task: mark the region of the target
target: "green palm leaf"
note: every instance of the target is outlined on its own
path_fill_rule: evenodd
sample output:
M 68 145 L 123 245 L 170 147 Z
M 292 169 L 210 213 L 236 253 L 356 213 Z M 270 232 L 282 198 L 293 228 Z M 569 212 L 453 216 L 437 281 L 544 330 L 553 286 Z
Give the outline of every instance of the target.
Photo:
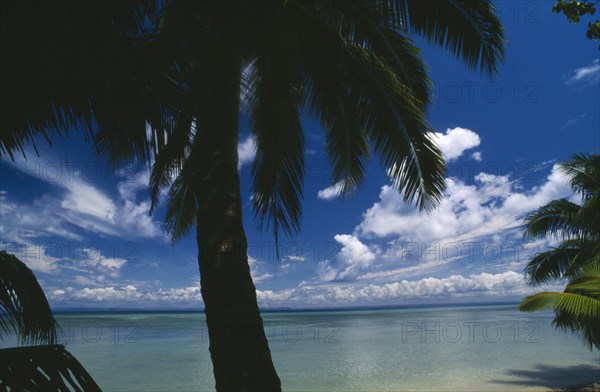
M 588 317 L 596 319 L 600 319 L 600 299 L 567 292 L 560 293 L 556 292 L 542 292 L 527 297 L 523 300 L 519 307 L 521 311 L 536 311 L 546 309 L 550 309 L 567 313 L 577 318 L 583 318 Z
M 537 285 L 549 282 L 553 280 L 563 278 L 565 273 L 571 264 L 572 259 L 576 256 L 580 249 L 562 248 L 556 248 L 538 254 L 530 260 L 525 268 L 525 276 L 527 281 L 532 285 Z
M 600 155 L 596 154 L 575 154 L 570 161 L 561 164 L 561 170 L 568 176 L 571 187 L 585 199 L 589 199 L 595 195 L 597 198 L 600 187 Z
M 532 237 L 537 236 L 555 235 L 560 234 L 564 237 L 581 235 L 581 228 L 578 227 L 577 216 L 581 209 L 581 206 L 562 198 L 562 199 L 552 201 L 526 216 L 524 223 L 526 230 L 525 234 Z

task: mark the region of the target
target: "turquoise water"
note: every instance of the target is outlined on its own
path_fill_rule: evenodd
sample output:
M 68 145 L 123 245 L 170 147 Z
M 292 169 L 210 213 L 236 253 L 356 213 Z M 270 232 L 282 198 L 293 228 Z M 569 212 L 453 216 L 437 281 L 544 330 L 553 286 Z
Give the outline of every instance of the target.
M 513 304 L 478 306 L 347 311 L 268 313 L 263 315 L 274 361 L 284 389 L 290 391 L 428 391 L 535 390 L 589 383 L 600 380 L 600 359 L 597 352 L 591 353 L 572 335 L 558 331 L 550 326 L 552 313 L 520 313 Z M 87 369 L 105 391 L 214 390 L 207 336 L 202 314 L 184 313 L 87 313 L 83 314 L 59 314 L 57 318 L 63 329 L 62 341 Z

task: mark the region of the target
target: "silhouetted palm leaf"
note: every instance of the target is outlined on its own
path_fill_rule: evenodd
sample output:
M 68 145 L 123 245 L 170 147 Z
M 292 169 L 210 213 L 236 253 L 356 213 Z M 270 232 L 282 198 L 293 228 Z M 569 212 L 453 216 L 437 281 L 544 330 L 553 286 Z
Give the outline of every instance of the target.
M 505 40 L 502 31 L 502 27 L 499 20 L 496 16 L 497 10 L 491 1 L 487 0 L 482 1 L 462 0 L 445 1 L 431 0 L 396 0 L 391 2 L 395 5 L 395 16 L 399 19 L 398 23 L 418 34 L 423 36 L 431 42 L 445 48 L 452 53 L 461 57 L 469 67 L 487 72 L 491 74 L 496 72 L 497 66 L 503 57 Z
M 67 351 L 62 345 L 52 345 L 48 346 L 35 346 L 1 349 L 2 366 L 0 368 L 0 389 L 7 391 L 89 391 L 97 391 L 101 390 L 91 376 L 72 354 Z
M 589 199 L 595 196 L 597 196 L 600 189 L 600 155 L 596 154 L 575 154 L 570 161 L 561 164 L 561 170 L 568 176 L 571 187 L 585 199 Z
M 2 114 L 0 118 L 0 153 L 13 158 L 16 151 L 25 154 L 25 145 L 33 142 L 36 135 L 41 133 L 50 143 L 55 135 L 64 135 L 73 130 L 82 130 L 92 137 L 95 122 L 101 127 L 118 127 L 122 140 L 135 144 L 134 153 L 147 156 L 149 147 L 145 137 L 145 117 L 157 109 L 140 81 L 140 73 L 147 69 L 147 57 L 141 54 L 142 33 L 157 9 L 157 1 L 144 0 L 140 1 L 113 1 L 102 4 L 89 1 L 59 1 L 55 2 L 37 1 L 7 1 L 1 3 L 3 22 L 0 26 L 2 43 L 1 74 Z M 138 137 L 140 126 L 143 138 Z
M 22 262 L 12 255 L 0 250 L 0 338 L 4 338 L 5 334 L 16 334 L 20 343 L 41 343 L 54 344 L 56 340 L 58 327 L 46 298 L 32 271 Z

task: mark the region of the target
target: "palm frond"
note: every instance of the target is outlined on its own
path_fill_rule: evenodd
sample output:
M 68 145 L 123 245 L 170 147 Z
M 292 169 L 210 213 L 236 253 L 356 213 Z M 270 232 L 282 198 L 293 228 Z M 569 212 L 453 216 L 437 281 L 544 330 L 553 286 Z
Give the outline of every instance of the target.
M 334 2 L 327 10 L 334 15 L 327 17 L 336 21 L 339 31 L 315 16 L 315 22 L 307 31 L 307 41 L 312 42 L 318 38 L 323 42 L 322 47 L 305 50 L 304 67 L 308 69 L 304 101 L 310 113 L 319 120 L 326 131 L 328 154 L 333 170 L 332 182 L 342 185 L 343 194 L 356 188 L 364 179 L 364 166 L 369 152 L 365 139 L 373 127 L 372 106 L 382 102 L 374 100 L 385 94 L 396 95 L 406 93 L 416 113 L 423 113 L 429 100 L 430 85 L 425 66 L 420 58 L 418 49 L 405 37 L 396 31 L 375 3 L 365 2 Z M 369 89 L 369 72 L 377 73 L 383 71 L 393 79 L 393 83 Z M 377 69 L 361 60 L 361 50 L 365 53 L 373 53 L 381 67 Z M 397 122 L 389 125 L 387 131 L 391 134 L 402 132 Z M 384 111 L 397 110 L 394 102 L 388 101 Z
M 52 344 L 56 342 L 58 325 L 53 315 L 43 291 L 33 273 L 27 266 L 13 255 L 0 250 L 0 329 L 1 335 L 15 333 L 21 343 L 41 343 Z
M 280 229 L 289 236 L 299 232 L 302 209 L 302 190 L 304 175 L 304 141 L 302 127 L 300 123 L 299 102 L 300 97 L 298 72 L 292 58 L 285 56 L 274 58 L 265 54 L 257 58 L 253 65 L 254 76 L 249 78 L 252 84 L 251 95 L 248 99 L 248 110 L 251 117 L 251 128 L 255 138 L 257 150 L 252 172 L 254 177 L 252 203 L 257 218 L 262 224 L 270 225 L 278 242 Z M 270 41 L 271 46 L 278 43 Z
M 153 164 L 150 179 L 151 208 L 150 213 L 154 211 L 158 204 L 161 190 L 170 185 L 173 179 L 178 175 L 190 153 L 191 147 L 195 133 L 195 125 L 191 116 L 182 113 L 171 135 L 166 142 L 165 146 L 158 151 Z
M 594 346 L 598 350 L 600 350 L 600 320 L 596 318 L 586 317 L 575 317 L 570 313 L 559 310 L 555 312 L 555 317 L 552 322 L 552 324 L 555 328 L 559 328 L 565 332 L 569 331 L 573 332 L 588 349 L 592 350 Z
M 558 247 L 536 254 L 527 264 L 525 268 L 525 275 L 530 284 L 535 285 L 549 282 L 555 279 L 571 278 L 577 276 L 583 271 L 592 268 L 597 264 L 600 257 L 600 242 L 577 239 L 566 239 Z
M 334 100 L 338 103 L 331 105 L 331 111 L 322 116 L 322 122 L 326 132 L 326 144 L 328 157 L 332 167 L 332 184 L 339 184 L 343 196 L 355 190 L 363 183 L 365 176 L 365 167 L 369 154 L 368 142 L 361 123 L 357 120 L 356 112 L 348 113 L 353 107 L 348 101 L 348 96 L 341 96 Z
M 572 260 L 578 253 L 580 249 L 564 248 L 557 248 L 536 254 L 527 264 L 525 268 L 525 276 L 530 285 L 537 285 L 550 282 L 550 281 L 563 278 L 565 273 L 571 264 Z
M 332 168 L 332 184 L 341 184 L 342 195 L 353 191 L 361 185 L 365 177 L 365 170 L 366 162 L 369 156 L 369 148 L 362 111 L 357 98 L 349 88 L 351 82 L 346 76 L 346 71 L 339 69 L 339 62 L 326 60 L 323 64 L 307 61 L 308 73 L 304 91 L 303 102 L 309 113 L 313 115 L 318 120 L 325 131 L 328 158 Z M 327 56 L 333 57 L 337 54 L 329 52 Z
M 582 227 L 580 227 L 577 216 L 580 211 L 581 206 L 571 202 L 564 198 L 562 199 L 554 200 L 541 207 L 537 210 L 527 215 L 524 221 L 525 230 L 525 234 L 530 237 L 562 234 L 563 237 L 574 236 L 578 236 L 582 234 Z
M 384 1 L 338 1 L 332 3 L 327 9 L 335 15 L 326 18 L 335 20 L 334 24 L 343 40 L 349 44 L 356 45 L 378 54 L 395 73 L 398 78 L 407 88 L 411 90 L 414 97 L 425 106 L 430 100 L 430 90 L 432 85 L 427 74 L 427 69 L 420 55 L 420 51 L 399 29 L 394 20 L 390 2 Z
M 528 312 L 546 309 L 551 309 L 557 311 L 565 312 L 571 315 L 575 318 L 592 318 L 600 320 L 600 299 L 579 294 L 565 292 L 561 293 L 557 292 L 542 292 L 527 297 L 520 303 L 519 310 Z
M 600 267 L 599 263 L 594 265 L 588 265 L 584 271 L 570 280 L 565 289 L 565 292 L 572 293 L 577 293 L 595 298 L 600 299 Z
M 396 0 L 392 2 L 394 16 L 399 26 L 423 36 L 430 42 L 444 48 L 457 56 L 461 57 L 470 68 L 477 69 L 492 74 L 496 72 L 498 64 L 503 60 L 505 39 L 498 12 L 492 2 L 488 0 L 477 1 L 465 0 L 442 1 L 434 0 Z
M 2 365 L 0 369 L 0 389 L 7 391 L 72 391 L 93 392 L 102 390 L 78 360 L 61 345 L 47 345 L 45 346 L 34 346 L 0 349 L 0 355 L 2 359 Z
M 445 169 L 440 150 L 428 136 L 431 130 L 425 119 L 426 100 L 417 99 L 409 83 L 403 83 L 403 72 L 396 73 L 398 68 L 393 60 L 343 38 L 333 23 L 312 14 L 304 33 L 313 41 L 320 40 L 319 48 L 310 52 L 302 58 L 309 79 L 305 100 L 310 113 L 326 125 L 331 125 L 330 114 L 340 110 L 331 105 L 348 105 L 344 112 L 356 118 L 380 159 L 381 163 L 391 176 L 395 187 L 403 192 L 406 201 L 416 201 L 420 208 L 431 208 L 440 200 L 445 183 L 444 178 Z M 407 63 L 419 73 L 424 73 L 421 62 Z M 400 44 L 409 45 L 396 36 L 397 40 L 392 48 L 400 52 Z M 319 58 L 318 67 L 312 65 Z M 361 158 L 361 153 L 353 155 Z M 308 15 L 310 10 L 303 9 Z M 405 56 L 414 57 L 415 53 Z M 394 52 L 388 48 L 388 54 Z
M 574 240 L 566 240 L 561 243 L 560 247 L 565 248 L 580 249 L 573 257 L 567 269 L 564 274 L 564 277 L 574 277 L 578 276 L 582 273 L 591 271 L 600 266 L 600 241 L 581 240 L 578 239 Z
M 586 266 L 585 270 L 579 275 L 571 279 L 563 293 L 549 292 L 543 292 L 528 297 L 523 300 L 520 306 L 520 311 L 535 311 L 545 309 L 552 309 L 555 314 L 552 325 L 565 331 L 569 330 L 576 334 L 583 343 L 591 350 L 593 346 L 600 350 L 600 264 Z
M 353 47 L 354 59 L 360 67 L 357 71 L 362 73 L 361 77 L 365 80 L 365 93 L 361 95 L 361 104 L 363 108 L 367 133 L 383 165 L 388 171 L 395 187 L 403 192 L 405 201 L 415 200 L 418 206 L 427 209 L 432 208 L 440 201 L 445 185 L 445 167 L 440 149 L 428 135 L 431 130 L 425 119 L 425 113 L 421 103 L 412 96 L 412 92 L 399 81 L 394 73 L 374 54 L 359 47 Z
M 32 2 L 2 2 L 2 15 L 19 15 L 36 18 L 35 23 L 23 23 L 20 17 L 8 18 L 1 24 L 3 56 L 1 60 L 3 112 L 0 121 L 0 152 L 14 159 L 14 152 L 25 154 L 25 146 L 31 143 L 35 149 L 34 139 L 41 134 L 50 144 L 55 136 L 64 136 L 73 131 L 84 131 L 87 137 L 92 137 L 94 132 L 93 121 L 108 114 L 113 118 L 123 111 L 127 113 L 129 107 L 134 115 L 137 104 L 130 90 L 140 93 L 145 91 L 135 89 L 138 80 L 132 76 L 143 67 L 137 46 L 159 6 L 157 1 L 146 0 L 138 2 L 115 2 L 93 8 L 93 19 L 89 3 L 62 1 L 48 3 L 41 1 L 35 2 L 36 15 L 31 14 Z M 109 106 L 108 101 L 113 101 L 112 105 L 120 106 L 121 110 L 109 113 L 95 112 L 96 105 Z M 40 16 L 49 14 L 68 15 L 63 18 L 46 18 Z
M 173 242 L 177 241 L 186 235 L 191 230 L 197 219 L 198 202 L 196 190 L 198 186 L 197 182 L 202 180 L 199 176 L 195 174 L 197 162 L 197 157 L 192 153 L 184 164 L 178 175 L 171 185 L 169 192 L 167 204 L 167 211 L 165 215 L 165 227 L 168 233 L 171 233 Z
M 568 176 L 571 187 L 585 199 L 589 198 L 600 191 L 600 154 L 575 154 L 572 159 L 560 165 L 561 170 Z

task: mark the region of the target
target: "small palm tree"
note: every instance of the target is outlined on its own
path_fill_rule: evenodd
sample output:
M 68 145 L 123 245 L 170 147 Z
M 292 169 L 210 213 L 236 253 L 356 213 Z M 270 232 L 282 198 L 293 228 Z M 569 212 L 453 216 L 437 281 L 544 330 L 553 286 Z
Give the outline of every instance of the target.
M 582 204 L 577 204 L 565 199 L 553 200 L 525 218 L 526 236 L 559 236 L 563 241 L 555 248 L 538 254 L 526 265 L 525 274 L 530 284 L 537 285 L 549 282 L 556 279 L 569 279 L 564 292 L 542 292 L 525 298 L 519 307 L 523 311 L 534 311 L 544 309 L 553 309 L 555 313 L 553 323 L 555 327 L 573 331 L 590 348 L 595 347 L 600 350 L 600 155 L 574 155 L 572 160 L 561 165 L 562 170 L 567 174 L 571 187 L 582 197 Z

